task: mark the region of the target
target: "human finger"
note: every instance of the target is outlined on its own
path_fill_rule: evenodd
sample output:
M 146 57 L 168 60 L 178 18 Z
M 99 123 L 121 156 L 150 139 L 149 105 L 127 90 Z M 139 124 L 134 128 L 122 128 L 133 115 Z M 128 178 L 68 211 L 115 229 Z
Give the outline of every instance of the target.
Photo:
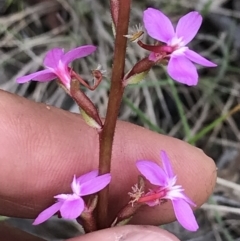
M 94 240 L 103 241 L 107 240 L 110 241 L 140 241 L 138 240 L 145 241 L 157 241 L 161 240 L 168 241 L 179 241 L 179 239 L 177 238 L 172 234 L 164 230 L 157 227 L 150 226 L 144 225 L 146 226 L 140 225 L 142 226 L 132 225 L 126 225 L 126 226 L 110 228 L 91 233 L 71 239 L 67 240 L 70 241 L 96 241 Z
M 78 176 L 98 167 L 98 158 L 99 150 L 98 135 L 96 131 L 85 124 L 79 115 L 74 114 L 52 107 L 30 101 L 24 98 L 0 91 L 0 145 L 1 149 L 0 156 L 0 211 L 1 215 L 31 218 L 35 218 L 37 214 L 54 202 L 53 195 L 69 192 L 71 180 L 74 174 Z M 112 163 L 112 179 L 110 187 L 110 221 L 114 217 L 120 208 L 127 203 L 129 198 L 127 194 L 136 182 L 138 173 L 135 164 L 136 160 L 145 159 L 160 163 L 159 156 L 160 150 L 164 150 L 168 153 L 179 182 L 185 189 L 186 194 L 199 206 L 209 197 L 215 184 L 216 170 L 214 162 L 199 149 L 177 139 L 157 134 L 139 126 L 119 121 L 117 125 L 113 148 Z M 133 222 L 147 224 L 158 224 L 172 221 L 175 217 L 170 203 L 152 208 L 147 207 L 140 209 Z

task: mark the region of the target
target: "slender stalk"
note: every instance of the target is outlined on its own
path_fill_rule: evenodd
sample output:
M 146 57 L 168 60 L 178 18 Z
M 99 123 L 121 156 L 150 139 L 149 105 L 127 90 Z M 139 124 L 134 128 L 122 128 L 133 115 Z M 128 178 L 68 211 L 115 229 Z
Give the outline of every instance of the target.
M 116 34 L 114 54 L 112 74 L 111 84 L 108 105 L 106 117 L 103 129 L 99 136 L 100 149 L 99 160 L 99 174 L 110 173 L 113 140 L 116 124 L 117 119 L 121 103 L 124 90 L 122 80 L 124 75 L 125 59 L 127 43 L 127 39 L 123 35 L 127 35 L 128 29 L 131 0 L 119 0 L 119 13 Z M 99 200 L 97 209 L 98 213 L 97 219 L 99 228 L 105 228 L 109 226 L 107 219 L 108 219 L 108 210 L 109 188 L 107 187 L 99 193 Z
M 111 14 L 113 23 L 114 27 L 113 25 L 114 30 L 116 30 L 118 20 L 119 12 L 119 5 L 120 1 L 118 0 L 110 0 L 110 6 Z

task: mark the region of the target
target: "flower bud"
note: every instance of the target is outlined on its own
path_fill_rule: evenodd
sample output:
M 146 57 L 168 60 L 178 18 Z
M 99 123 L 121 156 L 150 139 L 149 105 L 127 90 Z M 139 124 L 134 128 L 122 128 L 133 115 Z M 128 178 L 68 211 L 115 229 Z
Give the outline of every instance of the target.
M 92 102 L 79 88 L 80 84 L 78 80 L 76 79 L 72 79 L 71 82 L 70 93 L 71 97 L 75 100 L 81 110 L 82 115 L 84 120 L 85 120 L 88 125 L 99 130 L 99 132 L 102 128 L 102 123 L 97 110 L 93 103 Z
M 145 78 L 149 71 L 155 64 L 156 63 L 150 60 L 147 57 L 141 60 L 137 63 L 135 65 L 125 76 L 123 80 L 123 85 L 126 86 L 130 84 L 136 84 L 138 83 Z

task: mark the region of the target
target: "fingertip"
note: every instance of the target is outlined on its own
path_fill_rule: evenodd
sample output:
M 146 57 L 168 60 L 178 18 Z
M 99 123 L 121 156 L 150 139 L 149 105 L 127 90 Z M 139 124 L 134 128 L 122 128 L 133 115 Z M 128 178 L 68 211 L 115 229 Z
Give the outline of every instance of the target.
M 67 240 L 70 241 L 96 241 L 94 240 L 103 241 L 140 241 L 138 240 L 145 241 L 157 241 L 161 240 L 168 241 L 179 241 L 179 239 L 172 234 L 164 230 L 157 227 L 144 225 L 145 226 L 128 225 L 127 226 L 117 227 L 102 230 L 91 233 L 78 237 L 71 239 Z

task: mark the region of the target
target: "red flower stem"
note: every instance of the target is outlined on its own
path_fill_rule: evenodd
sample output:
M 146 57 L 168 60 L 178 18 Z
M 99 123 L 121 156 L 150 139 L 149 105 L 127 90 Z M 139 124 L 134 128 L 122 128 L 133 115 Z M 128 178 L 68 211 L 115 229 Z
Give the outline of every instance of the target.
M 99 158 L 99 174 L 101 175 L 110 172 L 111 165 L 112 149 L 113 140 L 116 124 L 117 119 L 120 107 L 124 89 L 122 81 L 124 74 L 125 60 L 127 43 L 127 39 L 123 36 L 127 34 L 129 21 L 131 0 L 119 0 L 119 11 L 118 22 L 116 30 L 115 48 L 114 51 L 113 65 L 111 83 L 109 98 L 106 117 L 103 129 L 99 136 L 100 149 Z M 108 210 L 109 190 L 109 186 L 99 192 L 99 199 L 97 209 L 98 212 L 97 221 L 99 228 L 105 228 L 109 226 L 108 221 Z
M 93 86 L 91 86 L 83 79 L 74 71 L 73 70 L 69 70 L 72 72 L 70 72 L 71 74 L 71 78 L 75 78 L 85 87 L 90 90 L 95 90 L 101 82 L 103 77 L 100 71 L 98 70 L 93 70 L 92 72 L 93 76 L 96 81 Z
M 164 52 L 168 53 L 172 53 L 174 49 L 173 47 L 165 45 L 150 45 L 144 44 L 140 39 L 137 43 L 139 46 L 149 51 L 157 53 L 164 53 Z
M 161 198 L 166 194 L 163 192 L 158 192 L 160 193 L 156 193 L 149 195 L 140 197 L 137 201 L 138 203 L 142 203 L 156 200 Z

